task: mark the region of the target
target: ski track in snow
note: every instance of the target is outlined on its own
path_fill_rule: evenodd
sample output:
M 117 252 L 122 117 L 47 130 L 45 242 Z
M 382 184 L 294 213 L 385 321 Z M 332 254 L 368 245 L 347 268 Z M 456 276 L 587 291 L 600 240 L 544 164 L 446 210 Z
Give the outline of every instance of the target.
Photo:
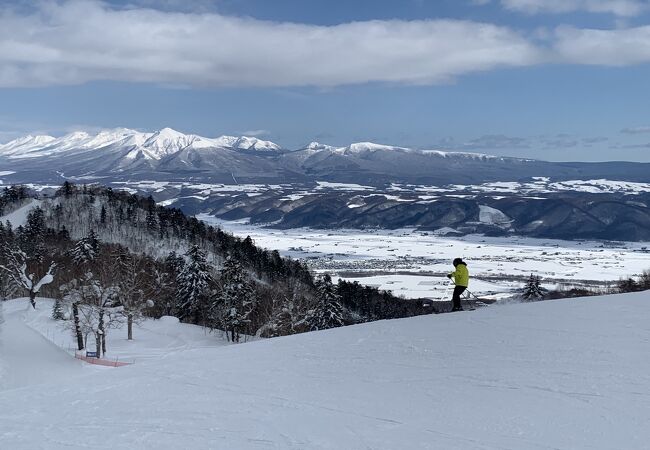
M 217 336 L 207 335 L 215 345 L 209 349 L 197 328 L 166 321 L 144 325 L 172 339 L 160 342 L 160 352 L 140 364 L 121 368 L 97 368 L 59 360 L 68 357 L 19 322 L 26 320 L 39 329 L 47 326 L 44 312 L 24 312 L 26 300 L 7 302 L 2 326 L 2 364 L 11 359 L 13 371 L 40 370 L 50 382 L 0 390 L 0 440 L 2 448 L 211 449 L 217 448 L 264 449 L 644 449 L 650 440 L 650 331 L 649 292 L 626 295 L 496 306 L 471 312 L 386 321 L 224 347 Z M 154 341 L 144 338 L 139 351 L 155 348 Z

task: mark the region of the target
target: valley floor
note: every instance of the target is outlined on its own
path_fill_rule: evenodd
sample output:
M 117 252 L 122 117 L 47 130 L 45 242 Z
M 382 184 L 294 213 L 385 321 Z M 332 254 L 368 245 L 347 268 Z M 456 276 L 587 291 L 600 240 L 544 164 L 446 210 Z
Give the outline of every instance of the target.
M 27 313 L 23 299 L 3 303 L 4 323 L 0 324 L 0 405 L 0 441 L 5 449 L 69 449 L 73 448 L 142 449 L 440 449 L 643 449 L 650 441 L 650 292 L 624 295 L 523 304 L 499 305 L 471 312 L 386 321 L 224 347 L 218 336 L 202 335 L 167 322 L 168 333 L 199 343 L 158 353 L 131 366 L 116 368 L 93 367 L 80 363 L 33 331 L 47 326 L 45 301 L 42 310 Z
M 480 235 L 446 236 L 409 229 L 387 230 L 334 230 L 294 229 L 282 230 L 249 224 L 245 221 L 226 221 L 201 213 L 198 218 L 241 237 L 250 236 L 258 246 L 279 250 L 282 255 L 305 260 L 315 272 L 330 272 L 336 281 L 338 277 L 391 291 L 396 295 L 411 298 L 449 299 L 448 281 L 445 275 L 453 269 L 450 261 L 461 256 L 468 264 L 471 275 L 470 289 L 476 294 L 497 299 L 518 293 L 530 274 L 540 275 L 546 288 L 551 289 L 579 287 L 602 288 L 622 278 L 639 275 L 650 267 L 650 251 L 646 242 L 573 241 L 529 238 L 520 236 L 490 237 Z

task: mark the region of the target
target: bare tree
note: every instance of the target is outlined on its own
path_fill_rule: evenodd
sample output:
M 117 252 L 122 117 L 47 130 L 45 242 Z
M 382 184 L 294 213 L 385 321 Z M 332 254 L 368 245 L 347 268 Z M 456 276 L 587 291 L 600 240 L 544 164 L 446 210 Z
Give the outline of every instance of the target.
M 0 270 L 0 301 L 5 300 L 12 298 L 18 289 L 18 287 L 15 283 L 12 277 L 4 270 Z
M 91 272 L 86 273 L 80 280 L 71 282 L 66 287 L 64 299 L 73 305 L 73 329 L 77 337 L 79 347 L 80 336 L 83 336 L 83 347 L 87 347 L 87 337 L 92 334 L 95 338 L 97 357 L 100 357 L 106 353 L 106 337 L 109 329 L 118 328 L 122 323 L 122 315 L 118 300 L 119 287 L 110 275 L 110 271 L 101 266 L 97 276 Z
M 154 262 L 148 259 L 135 257 L 129 254 L 124 254 L 119 256 L 120 271 L 120 275 L 118 284 L 119 292 L 118 296 L 120 305 L 122 306 L 121 313 L 126 319 L 127 323 L 127 336 L 128 340 L 133 340 L 133 324 L 141 322 L 144 318 L 144 312 L 147 308 L 155 306 L 151 298 L 157 293 L 153 283 L 155 272 L 153 269 Z

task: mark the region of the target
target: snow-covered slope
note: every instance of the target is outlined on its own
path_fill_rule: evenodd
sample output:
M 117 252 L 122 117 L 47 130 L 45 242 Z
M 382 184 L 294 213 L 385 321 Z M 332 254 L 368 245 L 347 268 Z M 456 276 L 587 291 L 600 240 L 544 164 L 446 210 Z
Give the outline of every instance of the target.
M 214 140 L 214 143 L 220 147 L 231 148 L 239 150 L 247 150 L 269 152 L 276 152 L 281 150 L 280 146 L 270 141 L 266 141 L 251 137 L 241 136 L 243 137 L 223 136 Z
M 41 135 L 35 136 L 30 135 L 13 140 L 4 144 L 0 144 L 0 154 L 7 156 L 14 156 L 31 153 L 31 151 L 40 149 L 46 146 L 57 138 L 45 135 Z
M 194 181 L 209 183 L 285 183 L 309 181 L 325 181 L 345 183 L 362 183 L 380 186 L 393 183 L 423 185 L 478 185 L 497 182 L 526 183 L 533 179 L 548 179 L 550 183 L 559 183 L 569 180 L 568 186 L 591 192 L 594 188 L 589 180 L 598 180 L 640 183 L 650 183 L 649 164 L 617 162 L 597 163 L 559 163 L 517 158 L 493 156 L 481 153 L 449 152 L 438 149 L 419 149 L 360 141 L 340 148 L 314 142 L 299 150 L 289 151 L 272 142 L 245 136 L 224 136 L 213 138 L 183 133 L 167 128 L 151 133 L 121 128 L 92 134 L 80 131 L 57 138 L 49 136 L 28 136 L 0 146 L 0 166 L 15 173 L 6 178 L 12 183 L 51 183 L 63 177 L 72 180 L 160 180 L 184 179 L 190 175 Z
M 352 449 L 644 449 L 650 441 L 650 358 L 650 293 L 637 294 L 490 307 L 473 312 L 388 321 L 219 348 L 196 348 L 119 369 L 77 370 L 77 375 L 55 370 L 50 383 L 0 391 L 0 433 L 3 449 L 123 448 Z M 25 345 L 13 326 L 0 325 L 1 358 L 8 346 L 16 350 Z M 47 350 L 43 345 L 22 362 L 31 370 L 47 371 L 52 361 L 40 353 Z M 7 321 L 23 320 L 13 313 L 4 313 Z
M 129 159 L 135 159 L 141 157 L 152 160 L 158 160 L 188 148 L 198 149 L 211 148 L 225 148 L 239 150 L 270 151 L 280 151 L 281 147 L 272 142 L 244 136 L 240 137 L 224 136 L 217 138 L 207 138 L 192 134 L 185 134 L 167 127 L 152 133 L 148 133 L 124 128 L 110 129 L 93 134 L 81 131 L 68 134 L 59 138 L 55 138 L 51 136 L 28 136 L 0 145 L 0 156 L 15 160 L 30 158 L 47 157 L 69 153 L 75 154 L 84 150 L 107 151 L 111 149 L 128 150 L 127 154 Z
M 41 200 L 29 200 L 27 203 L 14 211 L 10 213 L 0 216 L 0 222 L 5 223 L 10 222 L 13 228 L 25 225 L 29 212 L 41 204 Z

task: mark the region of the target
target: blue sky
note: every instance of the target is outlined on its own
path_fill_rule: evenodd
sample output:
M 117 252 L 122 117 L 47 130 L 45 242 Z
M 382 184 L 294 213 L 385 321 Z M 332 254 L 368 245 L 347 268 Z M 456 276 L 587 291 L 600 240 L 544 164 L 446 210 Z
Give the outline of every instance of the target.
M 555 160 L 650 160 L 650 1 L 633 0 L 357 0 L 353 1 L 319 0 L 114 1 L 0 2 L 0 142 L 28 133 L 62 134 L 72 130 L 126 127 L 152 131 L 167 126 L 186 132 L 204 135 L 253 134 L 294 149 L 314 140 L 337 146 L 367 140 L 396 145 L 480 152 Z

